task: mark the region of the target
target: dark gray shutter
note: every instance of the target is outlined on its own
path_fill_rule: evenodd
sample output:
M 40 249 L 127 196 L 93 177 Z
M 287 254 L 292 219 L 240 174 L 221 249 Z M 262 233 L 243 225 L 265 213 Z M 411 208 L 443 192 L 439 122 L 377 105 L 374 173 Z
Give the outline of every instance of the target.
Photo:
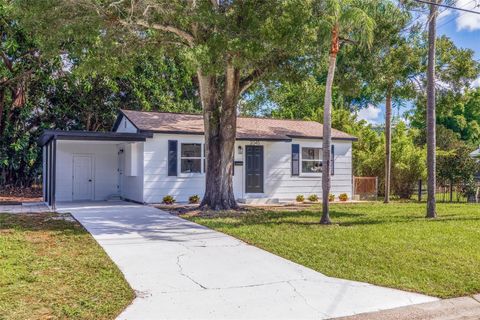
M 299 174 L 300 158 L 299 156 L 300 148 L 299 144 L 292 144 L 291 163 L 291 174 L 295 176 L 298 176 Z
M 334 175 L 335 167 L 335 160 L 334 162 L 335 156 L 335 147 L 332 143 L 331 148 L 331 175 Z
M 168 176 L 177 176 L 177 157 L 178 145 L 178 141 L 174 140 L 169 140 L 168 143 Z

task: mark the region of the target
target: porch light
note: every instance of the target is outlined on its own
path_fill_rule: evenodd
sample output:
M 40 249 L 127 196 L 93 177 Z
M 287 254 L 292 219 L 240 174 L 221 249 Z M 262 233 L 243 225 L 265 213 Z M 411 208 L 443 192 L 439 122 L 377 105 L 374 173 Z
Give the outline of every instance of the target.
M 238 146 L 238 154 L 241 155 L 243 154 L 243 150 L 242 146 Z

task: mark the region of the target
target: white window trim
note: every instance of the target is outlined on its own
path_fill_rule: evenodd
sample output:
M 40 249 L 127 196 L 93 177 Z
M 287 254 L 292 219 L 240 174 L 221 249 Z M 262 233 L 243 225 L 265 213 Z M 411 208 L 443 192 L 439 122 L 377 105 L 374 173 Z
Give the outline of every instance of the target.
M 322 168 L 322 172 L 312 173 L 314 172 L 303 172 L 303 148 L 316 148 L 320 149 L 320 157 L 319 161 L 323 162 L 322 158 L 323 146 L 313 145 L 308 144 L 304 145 L 300 144 L 299 156 L 300 160 L 299 176 L 310 177 L 318 177 L 322 175 L 323 171 L 323 166 Z M 306 161 L 310 161 L 310 160 L 304 160 Z M 315 160 L 311 160 L 312 161 L 314 161 Z
M 205 175 L 205 170 L 206 168 L 204 167 L 205 161 L 205 157 L 204 142 L 194 141 L 184 140 L 186 141 L 178 141 L 179 147 L 177 151 L 177 168 L 178 176 L 183 177 L 190 177 L 201 176 Z M 183 173 L 181 170 L 181 162 L 182 158 L 187 159 L 200 159 L 201 161 L 201 172 L 193 173 Z M 200 158 L 196 157 L 191 157 L 186 158 L 181 156 L 182 144 L 200 144 L 201 148 L 201 156 Z

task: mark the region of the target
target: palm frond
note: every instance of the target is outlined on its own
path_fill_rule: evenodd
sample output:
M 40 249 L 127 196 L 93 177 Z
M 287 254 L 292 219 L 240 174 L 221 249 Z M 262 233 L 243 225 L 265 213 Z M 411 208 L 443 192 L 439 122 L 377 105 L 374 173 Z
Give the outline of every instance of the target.
M 341 11 L 343 11 L 339 19 L 340 30 L 342 36 L 356 42 L 360 45 L 369 47 L 373 43 L 374 30 L 376 25 L 374 19 L 371 18 L 365 11 L 358 7 L 352 6 L 347 6 Z

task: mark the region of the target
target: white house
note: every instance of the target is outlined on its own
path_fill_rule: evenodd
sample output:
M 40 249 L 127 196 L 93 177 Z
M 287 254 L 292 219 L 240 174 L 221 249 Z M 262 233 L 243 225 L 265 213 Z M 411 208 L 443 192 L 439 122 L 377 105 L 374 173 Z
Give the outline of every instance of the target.
M 188 201 L 189 196 L 196 195 L 202 196 L 205 188 L 205 157 L 203 120 L 202 115 L 121 110 L 112 132 L 95 132 L 46 130 L 38 141 L 43 148 L 44 200 L 53 207 L 56 201 L 71 201 L 104 200 L 120 197 L 124 199 L 141 203 L 160 203 L 165 195 L 173 195 L 178 202 Z M 237 140 L 235 146 L 235 160 L 233 181 L 235 197 L 241 202 L 260 201 L 290 201 L 300 194 L 306 195 L 315 194 L 321 197 L 322 153 L 322 125 L 314 121 L 281 120 L 262 118 L 239 117 L 237 121 Z M 352 143 L 356 138 L 337 130 L 332 130 L 332 194 L 346 193 L 352 197 Z

